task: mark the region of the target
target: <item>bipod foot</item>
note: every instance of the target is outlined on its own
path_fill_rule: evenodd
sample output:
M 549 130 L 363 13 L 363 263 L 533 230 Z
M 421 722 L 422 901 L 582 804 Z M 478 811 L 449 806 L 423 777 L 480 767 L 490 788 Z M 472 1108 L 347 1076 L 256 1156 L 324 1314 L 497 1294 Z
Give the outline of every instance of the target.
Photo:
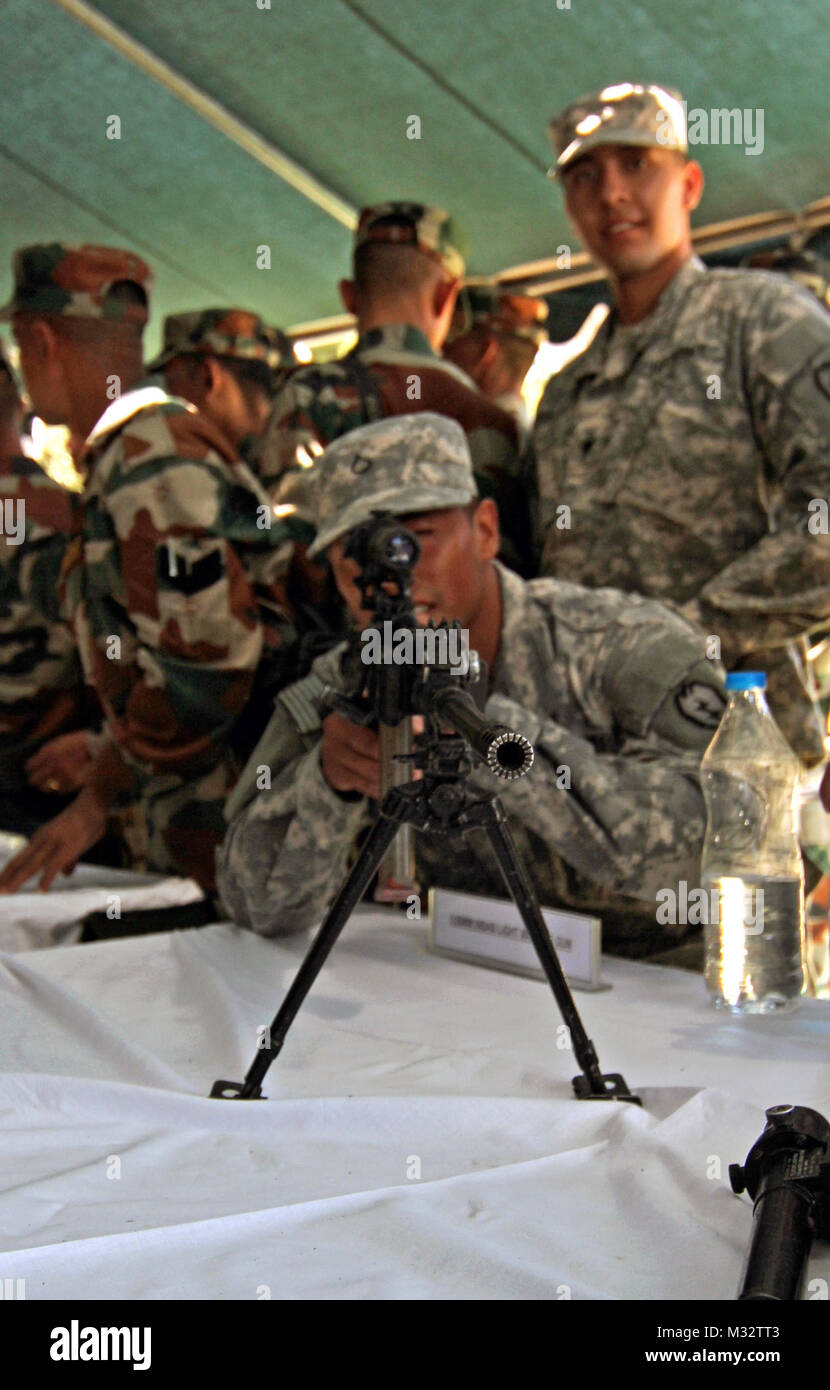
M 246 1083 L 219 1079 L 214 1083 L 210 1093 L 210 1098 L 231 1099 L 264 1099 L 260 1086 L 253 1090 L 248 1090 Z
M 630 1091 L 622 1075 L 618 1073 L 599 1074 L 598 1079 L 604 1089 L 598 1090 L 592 1083 L 592 1078 L 582 1074 L 573 1078 L 572 1084 L 576 1097 L 583 1100 L 609 1100 L 626 1101 L 642 1106 L 641 1098 Z

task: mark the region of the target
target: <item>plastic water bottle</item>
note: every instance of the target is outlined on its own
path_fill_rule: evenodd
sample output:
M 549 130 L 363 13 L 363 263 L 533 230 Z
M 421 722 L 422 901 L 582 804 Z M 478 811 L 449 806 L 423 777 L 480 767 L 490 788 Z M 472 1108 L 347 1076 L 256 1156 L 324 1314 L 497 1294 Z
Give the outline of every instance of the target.
M 705 982 L 716 1006 L 738 1014 L 772 1012 L 794 1007 L 803 989 L 805 949 L 804 910 L 804 877 L 797 830 L 797 798 L 800 764 L 772 718 L 764 694 L 766 679 L 764 673 L 740 672 L 727 675 L 728 706 L 718 730 L 701 762 L 701 779 L 708 815 L 701 865 L 707 908 L 705 935 Z

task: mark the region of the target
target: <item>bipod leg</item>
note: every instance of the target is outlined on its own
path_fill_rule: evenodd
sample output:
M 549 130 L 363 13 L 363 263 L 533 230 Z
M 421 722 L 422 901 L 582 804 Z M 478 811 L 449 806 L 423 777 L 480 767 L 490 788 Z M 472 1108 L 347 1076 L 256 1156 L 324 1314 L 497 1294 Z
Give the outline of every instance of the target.
M 215 1081 L 210 1094 L 212 1098 L 241 1099 L 260 1098 L 262 1082 L 271 1064 L 280 1052 L 289 1028 L 347 921 L 379 866 L 400 825 L 404 823 L 408 807 L 407 799 L 400 795 L 402 788 L 391 788 L 382 802 L 378 817 L 356 861 L 337 894 L 316 935 L 270 1027 L 266 1045 L 259 1049 L 243 1083 L 221 1080 Z
M 518 851 L 499 799 L 495 796 L 480 811 L 476 819 L 485 829 L 513 900 L 529 933 L 541 965 L 569 1031 L 575 1055 L 584 1075 L 573 1078 L 572 1082 L 575 1093 L 579 1099 L 619 1099 L 641 1104 L 640 1098 L 630 1092 L 621 1074 L 602 1074 L 593 1044 L 588 1037 L 562 969 L 552 940 L 539 908 L 534 890 Z

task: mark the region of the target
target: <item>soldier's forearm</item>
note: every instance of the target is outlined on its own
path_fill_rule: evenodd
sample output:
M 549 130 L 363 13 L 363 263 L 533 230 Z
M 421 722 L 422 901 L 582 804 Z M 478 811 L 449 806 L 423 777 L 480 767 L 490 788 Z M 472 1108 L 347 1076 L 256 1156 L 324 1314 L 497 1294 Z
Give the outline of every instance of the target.
M 235 920 L 261 934 L 271 936 L 303 929 L 318 922 L 344 873 L 351 849 L 368 814 L 367 800 L 345 801 L 327 785 L 320 769 L 319 746 L 281 769 L 271 788 L 261 790 L 234 819 L 220 853 L 219 884 L 222 898 Z
M 133 771 L 125 762 L 118 747 L 109 737 L 105 737 L 98 743 L 92 764 L 85 778 L 84 789 L 105 809 L 110 810 L 119 799 L 138 788 Z
M 475 774 L 477 785 L 498 792 L 509 817 L 515 817 L 549 846 L 550 850 L 584 876 L 626 895 L 650 900 L 656 889 L 682 878 L 692 879 L 697 870 L 705 822 L 703 801 L 696 772 L 696 754 L 671 756 L 644 745 L 642 754 L 599 754 L 587 740 L 501 696 L 487 704 L 496 706 L 499 719 L 532 738 L 537 758 L 527 777 L 500 785 L 484 771 Z

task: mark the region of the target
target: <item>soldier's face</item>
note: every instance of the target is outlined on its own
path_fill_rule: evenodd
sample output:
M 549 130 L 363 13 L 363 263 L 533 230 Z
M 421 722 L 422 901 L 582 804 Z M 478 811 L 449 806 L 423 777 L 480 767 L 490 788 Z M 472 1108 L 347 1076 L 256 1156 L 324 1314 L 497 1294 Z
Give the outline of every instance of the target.
M 463 508 L 452 508 L 403 518 L 403 524 L 419 539 L 421 554 L 413 575 L 412 594 L 415 615 L 420 623 L 460 620 L 462 627 L 473 628 L 484 597 L 486 575 L 499 547 L 498 515 L 494 504 L 486 498 L 471 515 Z M 365 627 L 373 615 L 360 607 L 360 593 L 355 582 L 359 567 L 355 561 L 345 557 L 341 540 L 329 546 L 327 553 L 341 597 L 358 626 Z
M 689 214 L 699 201 L 703 184 L 701 169 L 692 161 L 684 162 L 675 151 L 652 147 L 606 145 L 594 148 L 568 168 L 562 176 L 567 212 L 581 239 L 593 258 L 619 277 L 650 270 L 689 240 Z

